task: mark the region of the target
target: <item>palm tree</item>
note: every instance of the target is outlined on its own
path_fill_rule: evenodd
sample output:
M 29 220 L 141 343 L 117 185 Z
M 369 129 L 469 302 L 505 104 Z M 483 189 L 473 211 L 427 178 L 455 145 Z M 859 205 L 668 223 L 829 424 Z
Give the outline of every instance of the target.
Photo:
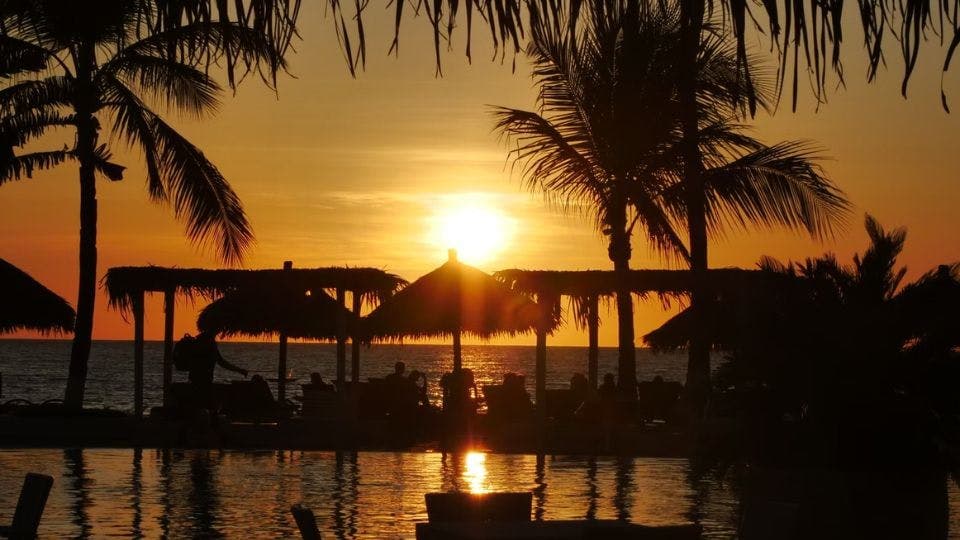
M 113 181 L 122 180 L 124 168 L 112 162 L 109 145 L 101 140 L 101 131 L 107 130 L 112 140 L 140 150 L 146 162 L 148 191 L 151 201 L 169 204 L 177 217 L 186 221 L 186 235 L 193 241 L 212 245 L 220 259 L 238 263 L 253 236 L 239 198 L 213 163 L 154 110 L 156 105 L 199 118 L 217 109 L 221 88 L 207 73 L 205 68 L 224 60 L 232 86 L 235 72 L 257 70 L 266 78 L 283 68 L 284 37 L 271 36 L 251 21 L 211 20 L 213 11 L 197 12 L 206 2 L 100 0 L 94 8 L 83 2 L 48 0 L 5 1 L 0 7 L 0 75 L 4 80 L 0 95 L 0 184 L 31 177 L 34 172 L 69 161 L 78 163 L 81 198 L 77 315 L 65 402 L 70 407 L 82 406 L 92 330 L 97 276 L 97 176 Z M 36 139 L 63 127 L 75 132 L 74 145 L 57 149 L 32 151 Z
M 632 306 L 628 277 L 632 233 L 639 224 L 652 247 L 660 253 L 689 263 L 689 250 L 675 231 L 687 216 L 682 120 L 684 111 L 675 82 L 681 43 L 676 11 L 633 11 L 628 7 L 593 13 L 581 32 L 570 35 L 564 25 L 533 25 L 529 54 L 534 64 L 534 76 L 540 88 L 537 112 L 501 108 L 497 110 L 497 130 L 517 143 L 510 156 L 520 164 L 525 184 L 569 205 L 582 204 L 594 212 L 597 226 L 608 238 L 608 253 L 621 280 L 617 291 L 620 387 L 632 393 L 636 379 Z M 748 136 L 736 121 L 735 94 L 746 95 L 737 75 L 735 54 L 723 37 L 712 33 L 700 43 L 697 66 L 700 148 L 706 168 L 703 189 L 706 221 L 717 232 L 725 225 L 758 225 L 802 227 L 817 235 L 829 229 L 834 218 L 846 210 L 844 198 L 819 171 L 811 145 L 792 141 L 768 147 Z

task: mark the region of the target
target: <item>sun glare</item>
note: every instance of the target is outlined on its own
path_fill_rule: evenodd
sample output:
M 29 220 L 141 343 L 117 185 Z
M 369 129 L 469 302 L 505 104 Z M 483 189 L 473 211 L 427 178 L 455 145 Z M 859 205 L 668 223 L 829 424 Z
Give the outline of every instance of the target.
M 442 209 L 434 216 L 430 234 L 432 242 L 440 252 L 446 254 L 447 249 L 457 249 L 458 258 L 464 262 L 472 264 L 483 264 L 491 261 L 508 246 L 512 232 L 513 224 L 511 219 L 506 216 L 498 209 L 483 203 L 470 202 Z
M 482 452 L 470 451 L 465 455 L 465 469 L 463 473 L 463 478 L 469 486 L 470 493 L 479 494 L 486 493 L 488 490 L 486 484 L 487 471 L 486 466 L 486 454 Z

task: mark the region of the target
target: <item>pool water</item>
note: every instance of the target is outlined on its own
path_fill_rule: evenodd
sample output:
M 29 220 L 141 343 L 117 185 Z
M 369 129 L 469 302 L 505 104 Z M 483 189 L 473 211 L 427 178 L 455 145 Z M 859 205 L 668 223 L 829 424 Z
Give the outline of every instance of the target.
M 621 519 L 651 525 L 697 522 L 703 525 L 706 538 L 731 538 L 736 524 L 736 500 L 732 487 L 713 477 L 694 478 L 687 460 L 654 458 L 576 457 L 466 453 L 301 452 L 297 451 L 248 452 L 195 450 L 83 449 L 0 450 L 0 523 L 9 521 L 25 471 L 35 471 L 53 475 L 55 482 L 40 529 L 41 538 L 124 536 L 138 538 L 276 538 L 296 536 L 296 527 L 288 508 L 299 502 L 313 509 L 324 538 L 408 538 L 414 535 L 415 523 L 426 520 L 423 494 L 432 491 L 533 491 L 534 519 Z

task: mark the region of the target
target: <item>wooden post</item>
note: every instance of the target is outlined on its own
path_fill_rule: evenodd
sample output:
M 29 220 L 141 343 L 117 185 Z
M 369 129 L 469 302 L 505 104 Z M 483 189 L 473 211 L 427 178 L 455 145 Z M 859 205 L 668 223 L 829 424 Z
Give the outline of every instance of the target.
M 453 361 L 453 372 L 459 372 L 462 368 L 462 358 L 461 335 L 461 331 L 459 329 L 453 333 L 453 352 L 454 356 Z
M 551 326 L 551 314 L 557 299 L 551 295 L 538 294 L 537 300 L 540 318 L 536 332 L 535 394 L 536 404 L 536 419 L 540 443 L 544 442 L 547 415 L 546 410 L 546 371 L 547 353 L 546 344 L 547 334 Z
M 355 383 L 360 382 L 360 342 L 358 338 L 359 328 L 354 328 L 354 334 L 351 339 L 351 381 Z M 358 322 L 360 318 L 362 306 L 362 295 L 355 290 L 352 293 L 352 310 Z
M 588 380 L 591 389 L 596 390 L 599 382 L 598 377 L 598 362 L 599 350 L 598 345 L 599 309 L 599 299 L 598 295 L 593 295 L 588 298 L 588 327 L 589 339 L 588 362 Z
M 546 346 L 546 340 L 547 334 L 546 330 L 542 328 L 537 328 L 536 334 L 535 396 L 538 421 L 542 426 L 546 418 L 546 359 L 547 355 Z
M 175 289 L 169 289 L 164 292 L 164 311 L 165 315 L 164 328 L 163 371 L 163 378 L 162 395 L 164 408 L 169 406 L 169 396 L 173 373 L 173 356 L 174 340 L 173 336 L 174 328 L 175 294 Z
M 342 387 L 346 382 L 346 323 L 341 314 L 338 314 L 336 345 L 336 380 L 338 387 Z M 345 289 L 339 286 L 336 290 L 336 300 L 338 305 L 345 308 Z
M 279 333 L 279 351 L 278 366 L 277 389 L 277 400 L 282 406 L 286 401 L 286 389 L 287 367 L 287 349 L 288 339 L 286 333 Z M 291 270 L 293 266 L 292 261 L 285 261 L 283 264 L 283 270 Z
M 139 291 L 133 298 L 132 306 L 134 319 L 134 414 L 139 420 L 143 415 L 143 401 L 144 379 L 143 367 L 144 359 L 144 291 Z

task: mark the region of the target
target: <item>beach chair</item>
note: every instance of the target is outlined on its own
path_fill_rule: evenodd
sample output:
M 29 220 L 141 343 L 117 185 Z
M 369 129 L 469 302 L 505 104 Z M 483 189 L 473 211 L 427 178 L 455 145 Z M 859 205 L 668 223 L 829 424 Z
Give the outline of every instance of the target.
M 291 506 L 291 513 L 294 517 L 303 540 L 321 540 L 321 535 L 317 525 L 315 517 L 312 511 L 300 504 Z
M 53 481 L 51 476 L 34 473 L 27 473 L 19 497 L 11 525 L 7 526 L 0 526 L 0 537 L 16 539 L 30 539 L 35 538 Z

